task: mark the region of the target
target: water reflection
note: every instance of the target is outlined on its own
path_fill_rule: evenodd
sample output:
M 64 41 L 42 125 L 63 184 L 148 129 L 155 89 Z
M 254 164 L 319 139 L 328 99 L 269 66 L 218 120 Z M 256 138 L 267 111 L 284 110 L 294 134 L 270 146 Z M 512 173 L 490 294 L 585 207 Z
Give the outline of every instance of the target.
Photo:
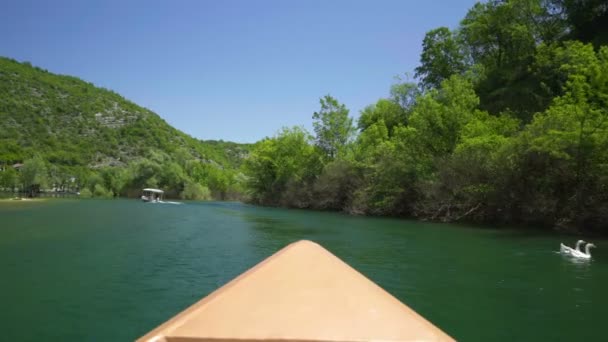
M 554 253 L 560 254 L 562 261 L 562 268 L 564 272 L 567 272 L 575 277 L 575 278 L 580 280 L 585 279 L 589 279 L 591 276 L 592 259 L 586 259 L 576 258 L 563 254 L 558 251 Z

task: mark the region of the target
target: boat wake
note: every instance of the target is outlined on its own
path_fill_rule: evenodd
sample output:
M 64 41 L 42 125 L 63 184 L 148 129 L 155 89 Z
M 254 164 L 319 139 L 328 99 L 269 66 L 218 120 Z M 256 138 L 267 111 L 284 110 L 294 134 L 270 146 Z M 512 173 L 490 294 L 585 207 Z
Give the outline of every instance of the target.
M 158 201 L 151 201 L 147 203 L 154 204 L 165 204 L 180 205 L 184 203 L 180 202 L 166 201 L 160 201 L 156 200 Z
M 159 201 L 161 202 L 157 202 L 163 204 L 168 204 L 179 205 L 184 204 L 180 202 L 166 201 Z

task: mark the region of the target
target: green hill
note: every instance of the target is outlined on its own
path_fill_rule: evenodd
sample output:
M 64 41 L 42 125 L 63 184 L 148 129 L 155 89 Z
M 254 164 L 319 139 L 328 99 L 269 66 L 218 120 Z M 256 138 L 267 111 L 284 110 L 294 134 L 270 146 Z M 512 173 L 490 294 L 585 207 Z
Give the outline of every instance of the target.
M 42 159 L 42 177 L 37 181 L 44 187 L 86 189 L 97 195 L 132 195 L 144 186 L 156 186 L 168 190 L 170 195 L 191 198 L 208 197 L 208 188 L 216 198 L 234 197 L 239 192 L 240 174 L 238 170 L 241 162 L 248 152 L 250 145 L 219 141 L 204 141 L 198 140 L 172 127 L 156 114 L 127 100 L 113 91 L 97 87 L 75 77 L 52 74 L 27 62 L 23 63 L 0 57 L 0 166 L 11 173 L 9 165 L 25 162 L 33 158 Z M 0 187 L 24 186 L 35 180 L 4 173 Z

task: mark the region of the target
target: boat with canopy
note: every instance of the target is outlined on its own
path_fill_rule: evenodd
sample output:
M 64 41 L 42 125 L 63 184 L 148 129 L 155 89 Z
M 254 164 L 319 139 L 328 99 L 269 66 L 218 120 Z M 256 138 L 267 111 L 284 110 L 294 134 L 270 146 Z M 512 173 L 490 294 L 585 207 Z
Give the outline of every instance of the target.
M 142 194 L 141 199 L 145 202 L 161 202 L 164 192 L 163 190 L 151 188 L 146 188 L 142 190 Z

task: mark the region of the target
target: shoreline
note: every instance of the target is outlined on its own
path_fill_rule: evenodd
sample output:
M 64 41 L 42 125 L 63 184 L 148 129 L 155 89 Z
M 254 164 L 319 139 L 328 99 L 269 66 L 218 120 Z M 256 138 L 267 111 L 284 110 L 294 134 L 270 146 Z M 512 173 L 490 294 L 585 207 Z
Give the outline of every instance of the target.
M 601 232 L 589 230 L 565 229 L 563 227 L 555 226 L 551 227 L 529 222 L 486 222 L 471 220 L 440 220 L 424 217 L 419 217 L 392 215 L 376 215 L 364 213 L 363 214 L 342 210 L 323 209 L 311 208 L 303 208 L 279 205 L 271 205 L 245 201 L 240 203 L 266 208 L 272 208 L 294 210 L 301 210 L 317 212 L 323 212 L 336 213 L 348 216 L 355 217 L 384 218 L 408 220 L 440 224 L 465 225 L 482 229 L 488 229 L 489 226 L 493 229 L 511 229 L 525 231 L 549 232 L 557 235 L 580 236 L 606 238 L 608 235 Z
M 0 202 L 8 202 L 12 203 L 25 202 L 39 202 L 46 201 L 49 199 L 47 198 L 28 198 L 14 197 L 12 198 L 0 198 Z
M 532 230 L 540 232 L 548 232 L 560 235 L 578 236 L 599 237 L 608 237 L 608 235 L 588 230 L 565 230 L 558 227 L 551 227 L 522 223 L 490 222 L 482 222 L 462 220 L 458 221 L 452 221 L 434 220 L 426 218 L 389 215 L 377 215 L 361 214 L 337 210 L 327 210 L 311 208 L 300 208 L 276 205 L 267 205 L 246 201 L 222 200 L 206 200 L 202 201 L 192 201 L 193 202 L 207 202 L 238 203 L 257 207 L 305 211 L 335 213 L 347 216 L 354 217 L 382 218 L 408 220 L 423 222 L 442 224 L 446 224 L 465 225 L 482 229 L 486 229 L 491 226 L 494 229 L 511 229 L 524 231 L 528 231 Z M 0 205 L 7 205 L 11 203 L 40 203 L 52 201 L 58 199 L 66 199 L 59 197 L 47 197 L 25 198 L 16 199 L 15 197 L 0 198 Z M 90 198 L 74 197 L 69 199 L 84 200 L 92 199 L 105 200 L 120 200 L 137 199 L 132 197 L 112 197 L 110 198 L 96 197 Z M 187 201 L 181 200 L 181 202 L 186 203 L 191 201 Z

